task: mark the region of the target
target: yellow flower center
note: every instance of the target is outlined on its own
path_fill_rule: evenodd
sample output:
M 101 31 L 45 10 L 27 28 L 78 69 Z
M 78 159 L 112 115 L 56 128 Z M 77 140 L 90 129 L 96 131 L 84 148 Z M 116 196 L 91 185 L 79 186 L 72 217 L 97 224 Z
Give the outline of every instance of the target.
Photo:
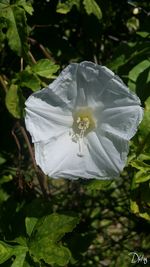
M 79 149 L 78 156 L 82 156 L 84 155 L 83 151 L 84 141 L 83 142 L 84 136 L 85 136 L 90 132 L 96 127 L 96 123 L 93 116 L 93 112 L 91 108 L 83 107 L 85 108 L 81 108 L 74 112 L 73 117 L 73 121 L 72 130 L 73 128 L 72 140 L 78 143 L 79 147 Z
M 93 113 L 91 108 L 82 108 L 78 110 L 73 114 L 73 116 L 74 120 L 72 128 L 75 133 L 80 135 L 82 137 L 86 135 L 96 127 L 96 125 L 95 121 L 93 117 Z

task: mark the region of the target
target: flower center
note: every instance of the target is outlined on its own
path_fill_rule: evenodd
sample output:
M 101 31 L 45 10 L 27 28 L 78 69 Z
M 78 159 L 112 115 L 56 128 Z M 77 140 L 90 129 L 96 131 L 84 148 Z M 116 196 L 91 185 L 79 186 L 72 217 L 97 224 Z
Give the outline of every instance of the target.
M 79 109 L 73 114 L 73 119 L 74 119 L 72 127 L 73 131 L 72 135 L 72 139 L 73 141 L 78 143 L 79 147 L 78 157 L 79 156 L 84 156 L 83 150 L 84 142 L 84 137 L 96 127 L 96 125 L 95 121 L 93 117 L 93 113 L 91 108 L 85 108 L 87 107 Z

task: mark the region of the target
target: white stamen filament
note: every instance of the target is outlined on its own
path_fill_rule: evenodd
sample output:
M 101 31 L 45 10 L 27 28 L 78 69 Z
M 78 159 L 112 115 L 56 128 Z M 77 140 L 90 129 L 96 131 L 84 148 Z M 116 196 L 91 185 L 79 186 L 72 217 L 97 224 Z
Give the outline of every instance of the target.
M 72 141 L 77 143 L 78 145 L 78 150 L 77 155 L 81 157 L 83 157 L 84 156 L 85 136 L 94 129 L 96 125 L 94 120 L 92 111 L 90 108 L 86 107 L 80 109 L 75 112 L 73 117 L 74 119 L 72 127 L 72 131 L 71 135 Z
M 79 149 L 79 151 L 77 155 L 81 157 L 85 156 L 84 155 L 84 151 L 83 153 L 84 147 L 84 136 L 86 131 L 89 127 L 90 123 L 88 118 L 86 117 L 82 119 L 79 116 L 76 121 L 77 125 L 77 126 L 79 133 L 73 133 L 72 136 L 72 140 L 78 143 Z
M 85 156 L 84 155 L 83 150 L 84 146 L 84 142 L 83 137 L 79 137 L 78 142 L 79 147 L 79 151 L 77 155 L 81 157 Z

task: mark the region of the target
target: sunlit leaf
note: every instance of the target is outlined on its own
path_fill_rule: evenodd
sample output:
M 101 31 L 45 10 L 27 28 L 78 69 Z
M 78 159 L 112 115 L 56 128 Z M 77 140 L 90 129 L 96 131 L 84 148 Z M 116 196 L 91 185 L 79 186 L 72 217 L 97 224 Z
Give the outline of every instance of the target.
M 24 265 L 26 254 L 28 250 L 26 247 L 21 246 L 17 246 L 14 248 L 14 252 L 13 252 L 15 256 L 15 258 L 12 265 L 10 266 L 13 267 L 24 267 Z
M 145 103 L 144 116 L 139 128 L 140 134 L 143 136 L 141 137 L 147 138 L 146 141 L 147 142 L 149 142 L 149 138 L 145 137 L 148 136 L 149 136 L 150 132 L 150 96 L 146 101 Z
M 99 20 L 102 19 L 102 12 L 99 5 L 97 4 L 95 0 L 84 0 L 83 3 L 86 11 L 88 15 L 94 14 Z
M 150 67 L 150 60 L 146 59 L 145 60 L 140 62 L 140 63 L 133 67 L 131 71 L 129 73 L 129 77 L 131 80 L 135 82 L 137 79 L 140 73 L 141 73 L 146 69 Z
M 133 31 L 137 31 L 140 25 L 139 24 L 139 19 L 134 16 L 129 19 L 128 20 L 126 24 L 129 31 L 132 32 Z
M 58 2 L 56 11 L 58 12 L 56 13 L 64 14 L 68 14 L 66 13 L 70 12 L 74 5 L 75 6 L 79 8 L 80 4 L 80 0 L 68 0 L 62 3 L 61 1 Z
M 139 170 L 143 171 L 144 172 L 150 171 L 150 165 L 147 164 L 138 160 L 134 160 L 136 161 L 131 162 L 131 165 Z
M 36 224 L 38 219 L 34 217 L 26 217 L 25 220 L 26 231 L 29 236 L 31 235 L 34 228 Z
M 86 186 L 88 190 L 101 190 L 105 189 L 110 186 L 110 184 L 113 182 L 110 180 L 105 180 L 97 181 L 99 180 L 94 180 L 89 182 L 88 182 Z
M 59 244 L 58 241 L 63 237 L 65 233 L 70 232 L 71 232 L 78 222 L 78 218 L 67 215 L 57 214 L 52 214 L 47 216 L 46 216 L 39 220 L 33 230 L 31 237 L 30 244 L 29 242 L 30 254 L 32 255 L 39 261 L 43 259 L 46 263 L 50 264 L 54 264 L 55 263 L 60 266 L 63 266 L 68 263 L 69 260 L 71 256 L 69 249 Z
M 9 112 L 16 118 L 21 118 L 23 113 L 23 108 L 22 104 L 24 100 L 23 96 L 22 95 L 20 91 L 19 93 L 19 90 L 18 85 L 12 84 L 9 89 L 6 95 L 6 106 Z
M 1 264 L 3 263 L 11 257 L 13 253 L 13 249 L 12 246 L 9 245 L 1 241 L 0 242 L 0 264 Z
M 31 69 L 33 69 L 31 70 L 37 74 L 37 75 L 48 78 L 52 78 L 54 73 L 56 73 L 58 71 L 59 67 L 59 66 L 55 64 L 51 61 L 48 59 L 43 59 L 39 60 L 36 64 L 33 65 Z
M 14 246 L 8 245 L 7 243 L 0 241 L 0 264 L 1 264 L 8 260 L 10 257 L 15 256 L 15 258 L 11 266 L 12 267 L 23 267 L 26 255 L 26 253 L 28 250 L 29 249 L 25 246 L 16 245 Z
M 40 83 L 40 79 L 33 73 L 27 72 L 29 71 L 23 70 L 25 71 L 20 72 L 18 77 L 20 80 L 20 86 L 22 87 L 26 87 L 32 90 L 32 91 L 36 91 L 40 89 L 41 88 Z
M 148 172 L 144 171 L 146 172 L 140 171 L 138 172 L 137 172 L 134 179 L 135 179 L 135 183 L 142 183 L 147 181 L 150 180 L 150 172 L 146 173 Z
M 24 0 L 17 0 L 16 2 L 18 5 L 23 7 L 25 11 L 31 15 L 33 14 L 33 8 L 31 4 L 31 2 Z
M 149 195 L 150 189 L 150 185 L 149 181 L 141 183 L 137 183 L 136 187 L 135 188 L 134 183 L 136 183 L 136 177 L 134 177 L 134 180 L 132 184 L 131 198 L 130 203 L 130 207 L 132 212 L 136 214 L 136 215 L 141 217 L 145 219 L 146 220 L 150 221 L 150 193 Z
M 17 53 L 18 56 L 27 56 L 28 49 L 27 38 L 27 25 L 26 21 L 25 10 L 22 8 L 14 4 L 10 4 L 10 1 L 8 0 L 2 0 L 0 4 L 0 17 L 5 18 L 5 19 L 7 22 L 7 31 L 6 35 L 8 40 L 8 43 L 10 47 L 13 51 Z
M 137 32 L 135 33 L 143 38 L 145 38 L 149 37 L 150 33 L 149 32 L 139 31 Z

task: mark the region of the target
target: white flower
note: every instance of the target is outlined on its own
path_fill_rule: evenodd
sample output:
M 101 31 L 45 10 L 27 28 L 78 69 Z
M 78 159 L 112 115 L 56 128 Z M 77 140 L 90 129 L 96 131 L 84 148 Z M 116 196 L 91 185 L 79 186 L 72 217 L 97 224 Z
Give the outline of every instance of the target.
M 142 120 L 143 110 L 140 106 L 140 101 L 138 97 L 129 91 L 120 78 L 107 68 L 90 62 L 83 62 L 79 64 L 75 63 L 71 64 L 63 70 L 57 79 L 46 88 L 31 95 L 26 102 L 26 116 L 25 121 L 27 129 L 31 134 L 35 149 L 35 156 L 37 164 L 40 166 L 44 173 L 53 178 L 67 178 L 72 179 L 83 178 L 88 179 L 92 178 L 101 179 L 109 179 L 118 177 L 125 165 L 128 152 L 128 141 L 136 133 L 137 127 Z

